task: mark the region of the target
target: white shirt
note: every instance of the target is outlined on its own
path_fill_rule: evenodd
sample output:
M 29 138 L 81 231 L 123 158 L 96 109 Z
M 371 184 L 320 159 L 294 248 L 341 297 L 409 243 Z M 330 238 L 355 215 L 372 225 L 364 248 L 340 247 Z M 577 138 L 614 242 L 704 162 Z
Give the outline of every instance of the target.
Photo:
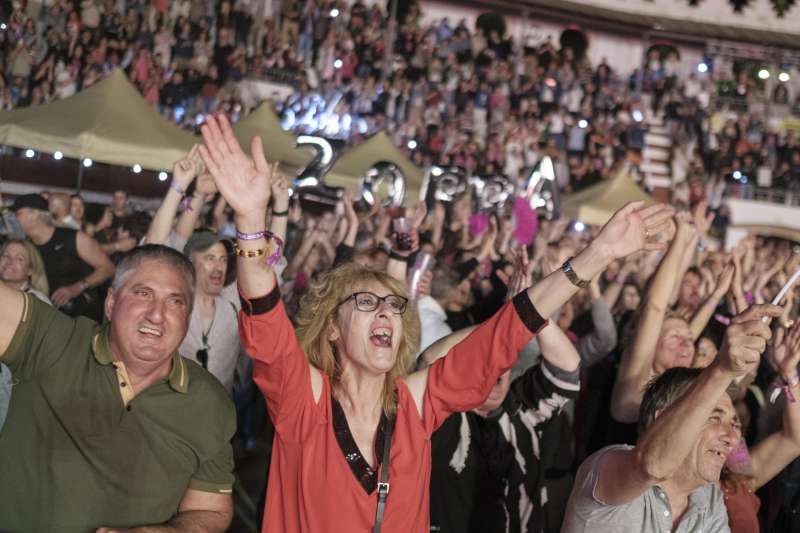
M 445 311 L 435 299 L 429 296 L 422 296 L 417 303 L 421 327 L 420 354 L 428 347 L 436 341 L 452 333 L 452 330 L 447 323 L 447 317 Z

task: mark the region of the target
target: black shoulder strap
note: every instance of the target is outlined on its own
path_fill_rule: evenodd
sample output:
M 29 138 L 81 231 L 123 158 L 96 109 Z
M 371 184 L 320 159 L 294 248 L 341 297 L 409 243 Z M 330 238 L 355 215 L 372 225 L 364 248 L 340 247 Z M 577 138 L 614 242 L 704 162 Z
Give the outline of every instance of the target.
M 384 437 L 384 448 L 381 469 L 381 478 L 378 484 L 378 500 L 375 523 L 372 533 L 380 533 L 385 511 L 385 507 L 390 487 L 389 482 L 390 449 L 395 420 L 396 418 L 392 417 L 387 419 Z

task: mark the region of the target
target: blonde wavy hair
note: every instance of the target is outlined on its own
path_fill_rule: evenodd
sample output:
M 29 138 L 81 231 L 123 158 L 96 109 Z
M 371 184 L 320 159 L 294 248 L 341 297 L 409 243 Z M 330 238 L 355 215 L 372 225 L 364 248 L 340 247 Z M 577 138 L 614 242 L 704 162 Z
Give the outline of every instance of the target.
M 408 293 L 405 284 L 395 279 L 386 273 L 370 269 L 355 263 L 347 263 L 322 275 L 312 283 L 308 291 L 301 300 L 299 311 L 296 318 L 298 339 L 301 347 L 312 365 L 330 377 L 333 387 L 338 384 L 341 377 L 342 367 L 338 354 L 329 339 L 329 334 L 337 319 L 337 313 L 340 303 L 351 295 L 354 290 L 360 285 L 376 281 L 394 294 L 408 298 Z M 411 301 L 402 317 L 403 330 L 395 365 L 387 372 L 382 401 L 382 407 L 385 414 L 392 415 L 397 411 L 397 395 L 395 380 L 408 375 L 414 363 L 419 344 L 420 334 L 420 326 L 416 307 Z
M 26 240 L 18 239 L 10 239 L 5 242 L 0 250 L 0 255 L 3 254 L 8 246 L 15 243 L 24 247 L 28 256 L 31 268 L 31 273 L 29 277 L 29 283 L 32 288 L 46 296 L 50 295 L 48 278 L 45 271 L 43 259 L 38 251 L 32 243 Z

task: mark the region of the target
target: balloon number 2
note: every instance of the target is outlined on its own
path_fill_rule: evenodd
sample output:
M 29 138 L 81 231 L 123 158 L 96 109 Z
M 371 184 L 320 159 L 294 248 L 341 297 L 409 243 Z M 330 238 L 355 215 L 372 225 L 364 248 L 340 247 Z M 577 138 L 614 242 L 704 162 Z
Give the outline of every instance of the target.
M 337 139 L 328 139 L 320 136 L 300 135 L 296 141 L 296 147 L 308 147 L 314 149 L 315 155 L 306 166 L 297 176 L 294 181 L 294 189 L 293 193 L 297 195 L 304 208 L 313 211 L 325 211 L 333 209 L 343 194 L 343 188 L 325 185 L 325 177 L 341 154 L 345 142 Z

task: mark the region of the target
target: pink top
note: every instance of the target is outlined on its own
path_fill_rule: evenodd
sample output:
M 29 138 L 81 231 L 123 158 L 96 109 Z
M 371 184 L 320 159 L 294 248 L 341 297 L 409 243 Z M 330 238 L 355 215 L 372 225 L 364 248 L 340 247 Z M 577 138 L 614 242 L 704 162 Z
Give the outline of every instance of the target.
M 266 398 L 269 412 L 276 429 L 272 458 L 263 532 L 278 533 L 335 531 L 366 532 L 373 528 L 377 502 L 376 491 L 368 495 L 350 469 L 333 432 L 330 382 L 323 374 L 323 389 L 318 403 L 314 403 L 308 360 L 300 348 L 282 303 L 260 314 L 247 315 L 251 309 L 268 309 L 263 303 L 275 295 L 244 303 L 239 323 L 244 347 L 254 360 L 254 379 Z M 421 418 L 409 389 L 401 379 L 397 381 L 399 402 L 390 455 L 390 486 L 382 533 L 426 533 L 429 528 L 429 485 L 431 466 L 430 434 L 453 412 L 470 410 L 483 402 L 500 375 L 514 364 L 518 353 L 544 324 L 524 293 L 476 330 L 445 357 L 431 365 Z

